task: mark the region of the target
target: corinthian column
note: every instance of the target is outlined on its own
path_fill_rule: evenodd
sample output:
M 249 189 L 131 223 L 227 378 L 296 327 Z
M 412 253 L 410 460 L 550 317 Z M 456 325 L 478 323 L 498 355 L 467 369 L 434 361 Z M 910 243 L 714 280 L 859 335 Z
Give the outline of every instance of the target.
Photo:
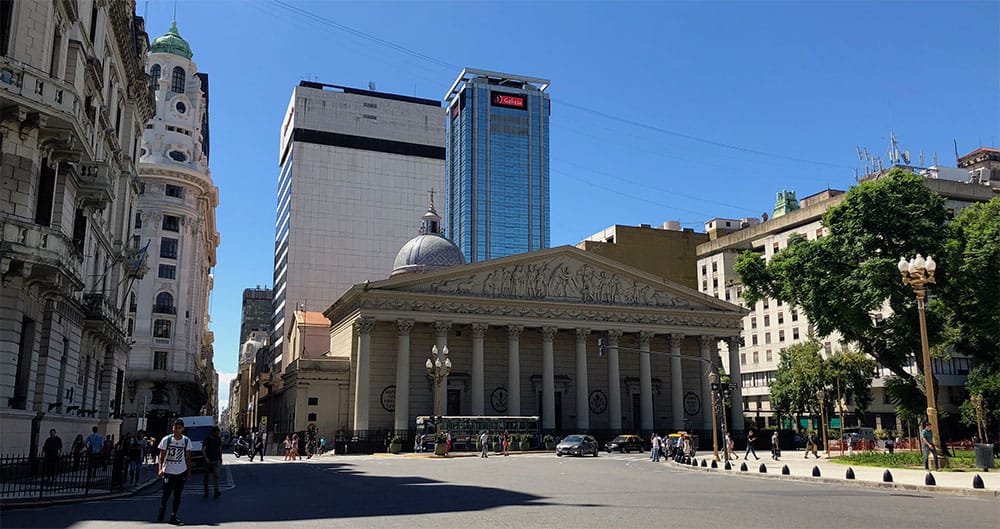
M 414 324 L 414 320 L 396 320 L 397 342 L 397 361 L 396 365 L 394 427 L 395 431 L 409 431 L 409 399 L 410 391 L 409 387 L 410 373 L 410 332 Z
M 587 337 L 590 333 L 590 329 L 580 328 L 576 330 L 576 404 L 577 428 L 582 431 L 589 431 L 589 395 L 588 378 L 587 355 Z
M 542 412 L 542 429 L 551 430 L 555 429 L 555 402 L 554 379 L 554 364 L 553 341 L 555 335 L 559 330 L 555 327 L 542 327 L 542 377 L 543 387 Z
M 649 432 L 653 429 L 654 425 L 653 403 L 651 373 L 650 342 L 655 333 L 647 331 L 641 331 L 639 334 L 639 343 L 640 355 L 639 359 L 640 375 L 640 395 L 641 429 L 644 434 Z
M 731 414 L 730 423 L 732 431 L 742 431 L 744 428 L 743 411 L 741 370 L 739 349 L 740 347 L 738 335 L 727 339 L 729 354 L 729 360 L 730 382 L 732 384 L 731 395 Z
M 475 416 L 480 416 L 484 415 L 485 386 L 484 381 L 484 339 L 485 333 L 488 328 L 488 324 L 482 323 L 474 323 L 471 325 L 472 335 L 472 369 L 471 392 L 471 414 Z
M 670 361 L 671 383 L 671 394 L 672 416 L 673 428 L 676 430 L 684 430 L 683 390 L 682 367 L 681 358 L 678 356 L 671 356 Z M 685 336 L 680 334 L 670 334 L 670 346 L 672 355 L 681 355 L 681 346 L 684 340 Z
M 520 378 L 519 355 L 519 337 L 524 328 L 523 325 L 508 325 L 508 415 L 516 416 L 521 415 L 520 402 Z
M 354 430 L 367 430 L 369 426 L 370 392 L 371 337 L 375 322 L 374 318 L 362 317 L 354 323 L 359 336 L 359 343 L 356 372 L 354 418 Z
M 621 330 L 611 330 L 607 332 L 608 340 L 608 367 L 609 403 L 608 407 L 609 415 L 609 428 L 615 433 L 620 433 L 622 426 L 622 410 L 621 401 L 619 355 L 618 345 L 619 339 L 623 334 Z

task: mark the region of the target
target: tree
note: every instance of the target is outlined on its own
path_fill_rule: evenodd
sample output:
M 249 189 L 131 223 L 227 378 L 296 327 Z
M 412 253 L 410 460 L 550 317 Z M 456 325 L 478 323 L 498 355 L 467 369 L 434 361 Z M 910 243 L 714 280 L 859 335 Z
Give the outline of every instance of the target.
M 773 380 L 770 385 L 770 405 L 777 415 L 793 415 L 797 417 L 804 413 L 818 414 L 819 406 L 816 396 L 816 391 L 824 386 L 825 367 L 823 359 L 819 353 L 822 347 L 818 340 L 812 339 L 808 341 L 792 345 L 780 351 L 780 360 Z
M 822 220 L 830 235 L 811 241 L 799 236 L 790 238 L 788 247 L 766 262 L 755 252 L 744 252 L 737 261 L 736 268 L 744 285 L 744 298 L 749 304 L 765 298 L 775 298 L 800 307 L 815 327 L 817 336 L 827 336 L 835 332 L 903 379 L 913 378 L 905 369 L 907 354 L 921 350 L 915 298 L 911 288 L 902 283 L 897 267 L 900 256 L 941 255 L 945 247 L 947 214 L 943 198 L 927 188 L 919 177 L 897 168 L 879 179 L 862 183 L 848 192 L 841 204 L 827 211 Z M 932 344 L 941 327 L 941 319 L 931 312 L 927 315 Z M 870 313 L 880 311 L 887 302 L 892 313 L 875 327 Z M 942 283 L 952 278 L 944 273 Z
M 982 395 L 984 429 L 985 435 L 989 438 L 991 432 L 997 432 L 1000 428 L 1000 388 L 1000 371 L 993 369 L 988 365 L 979 365 L 972 370 L 968 377 L 966 388 L 970 395 Z M 963 423 L 974 427 L 976 423 L 976 414 L 971 399 L 966 399 L 961 406 L 961 419 Z M 997 429 L 990 430 L 991 425 Z
M 831 356 L 825 361 L 824 380 L 828 387 L 836 387 L 838 381 L 844 399 L 848 402 L 853 402 L 855 410 L 859 417 L 866 413 L 872 402 L 872 397 L 870 389 L 877 363 L 869 356 L 856 351 L 841 351 Z

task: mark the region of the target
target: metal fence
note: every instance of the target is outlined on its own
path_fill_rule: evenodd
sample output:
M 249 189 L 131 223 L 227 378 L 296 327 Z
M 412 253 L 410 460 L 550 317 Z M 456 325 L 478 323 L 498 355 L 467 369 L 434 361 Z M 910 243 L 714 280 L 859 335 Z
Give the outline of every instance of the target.
M 46 499 L 99 495 L 129 490 L 155 474 L 155 465 L 142 462 L 130 463 L 125 448 L 113 450 L 110 455 L 64 454 L 52 459 L 28 455 L 0 455 L 0 502 L 8 503 Z

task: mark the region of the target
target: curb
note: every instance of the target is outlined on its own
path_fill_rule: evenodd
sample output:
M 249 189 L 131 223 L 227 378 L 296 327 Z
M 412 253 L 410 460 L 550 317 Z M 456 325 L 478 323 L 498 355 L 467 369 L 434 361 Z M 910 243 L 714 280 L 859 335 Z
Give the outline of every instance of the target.
M 136 495 L 159 481 L 159 477 L 153 477 L 129 490 L 113 493 L 89 496 L 77 496 L 29 501 L 0 502 L 0 511 L 27 508 L 32 508 L 71 504 L 93 501 L 114 499 Z
M 849 480 L 827 477 L 797 476 L 776 474 L 743 472 L 733 470 L 728 473 L 745 478 L 772 479 L 786 479 L 796 481 L 831 484 L 859 487 L 891 489 L 932 493 L 939 493 L 986 498 L 1000 498 L 1000 490 L 918 485 L 893 482 L 889 483 L 858 480 Z M 692 471 L 727 473 L 725 470 L 697 467 L 693 467 L 689 465 L 677 464 L 671 461 L 671 467 Z

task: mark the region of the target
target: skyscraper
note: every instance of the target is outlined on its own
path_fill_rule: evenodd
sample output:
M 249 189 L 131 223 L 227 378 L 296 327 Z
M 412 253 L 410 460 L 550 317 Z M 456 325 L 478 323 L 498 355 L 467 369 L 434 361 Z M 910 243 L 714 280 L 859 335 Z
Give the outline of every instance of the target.
M 244 289 L 242 297 L 242 309 L 240 339 L 240 345 L 244 344 L 252 331 L 263 331 L 269 334 L 273 308 L 272 303 L 272 291 L 268 288 L 259 287 L 251 289 Z
M 445 97 L 447 111 L 447 176 L 446 233 L 471 263 L 546 248 L 550 246 L 549 169 L 549 132 L 550 98 L 545 91 L 550 84 L 548 80 L 466 68 L 460 74 Z
M 275 246 L 273 334 L 272 345 L 280 352 L 294 310 L 323 311 L 355 283 L 388 277 L 397 253 L 419 225 L 413 213 L 425 209 L 429 191 L 444 188 L 445 133 L 442 108 L 439 101 L 312 82 L 302 81 L 294 90 L 282 125 Z

